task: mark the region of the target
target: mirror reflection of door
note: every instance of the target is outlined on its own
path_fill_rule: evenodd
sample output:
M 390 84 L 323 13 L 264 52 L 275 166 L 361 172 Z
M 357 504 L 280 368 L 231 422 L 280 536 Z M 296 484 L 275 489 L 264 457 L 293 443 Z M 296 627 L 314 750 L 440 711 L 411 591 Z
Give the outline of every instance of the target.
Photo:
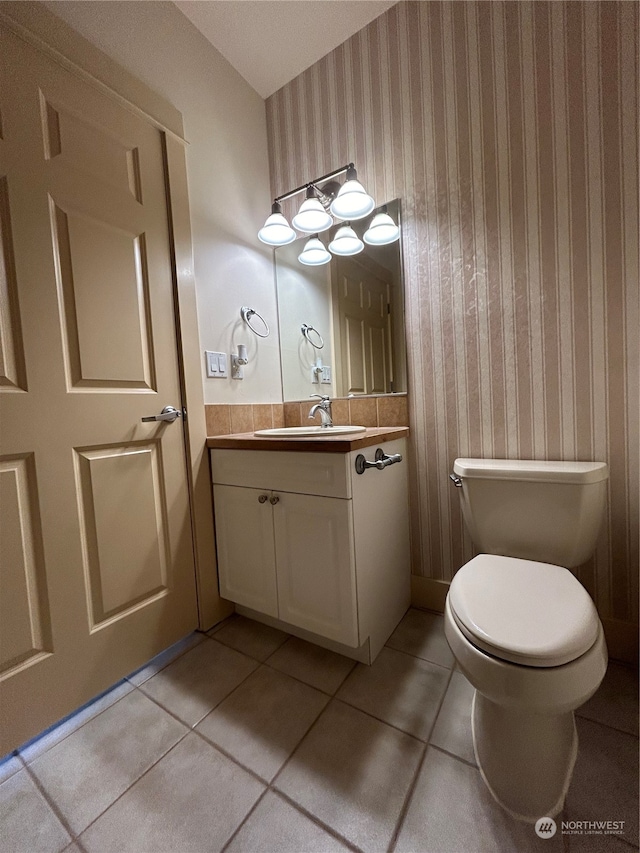
M 333 256 L 330 263 L 317 267 L 305 266 L 297 260 L 308 238 L 301 237 L 292 243 L 278 248 L 275 253 L 275 263 L 283 395 L 284 402 L 306 399 L 312 394 L 323 393 L 335 397 L 370 394 L 407 393 L 407 378 L 402 265 L 400 241 L 381 246 L 365 245 L 363 251 L 351 257 Z M 322 336 L 325 345 L 317 350 L 301 333 L 302 324 L 312 325 Z M 362 238 L 378 208 L 370 217 L 350 223 L 355 232 Z M 400 199 L 395 199 L 384 206 L 395 221 L 401 222 Z M 340 223 L 336 223 L 332 229 L 319 235 L 324 244 L 328 245 Z M 325 375 L 318 379 L 318 362 L 325 366 Z
M 393 316 L 392 291 L 393 277 L 390 271 L 362 253 L 356 256 L 337 258 L 334 266 L 332 287 L 337 360 L 340 369 L 338 387 L 341 396 L 392 393 L 394 389 L 394 355 L 392 342 Z

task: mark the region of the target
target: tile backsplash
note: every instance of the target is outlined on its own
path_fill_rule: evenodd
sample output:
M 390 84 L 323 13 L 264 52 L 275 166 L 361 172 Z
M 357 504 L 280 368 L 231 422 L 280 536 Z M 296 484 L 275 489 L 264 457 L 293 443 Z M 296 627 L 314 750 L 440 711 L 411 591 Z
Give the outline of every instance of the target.
M 207 430 L 209 436 L 251 432 L 261 429 L 306 425 L 308 421 L 308 413 L 314 401 L 305 400 L 278 404 L 228 405 L 209 405 L 205 407 Z M 388 396 L 348 398 L 337 398 L 332 400 L 332 409 L 334 424 L 355 424 L 368 427 L 387 426 L 408 426 L 408 407 L 407 394 Z

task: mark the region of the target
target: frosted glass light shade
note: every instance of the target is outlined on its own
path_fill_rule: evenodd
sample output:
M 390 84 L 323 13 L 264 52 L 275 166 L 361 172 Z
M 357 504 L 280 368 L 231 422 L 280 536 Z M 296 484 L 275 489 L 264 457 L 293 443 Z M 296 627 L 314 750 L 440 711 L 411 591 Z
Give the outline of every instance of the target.
M 375 206 L 375 202 L 373 198 L 367 194 L 363 186 L 356 179 L 346 180 L 340 189 L 336 197 L 331 204 L 330 209 L 331 213 L 338 218 L 344 220 L 357 220 L 363 218 L 371 213 Z
M 364 245 L 352 228 L 346 225 L 339 228 L 333 240 L 329 245 L 329 249 L 333 254 L 343 256 L 348 256 L 357 254 L 363 250 Z
M 303 251 L 298 257 L 299 262 L 305 265 L 312 266 L 319 266 L 328 263 L 331 259 L 331 255 L 327 250 L 322 242 L 317 237 L 313 237 L 306 241 Z
M 400 235 L 400 230 L 398 226 L 387 213 L 382 212 L 375 215 L 369 228 L 364 234 L 363 238 L 365 243 L 372 245 L 384 245 L 389 244 L 397 240 Z
M 307 198 L 302 204 L 291 222 L 294 228 L 304 233 L 310 233 L 315 234 L 326 230 L 333 225 L 333 219 L 329 213 L 325 210 L 320 201 L 316 198 Z
M 281 213 L 273 213 L 268 216 L 263 227 L 258 233 L 258 237 L 260 241 L 268 245 L 275 246 L 281 246 L 286 245 L 294 241 L 297 236 L 295 232 Z

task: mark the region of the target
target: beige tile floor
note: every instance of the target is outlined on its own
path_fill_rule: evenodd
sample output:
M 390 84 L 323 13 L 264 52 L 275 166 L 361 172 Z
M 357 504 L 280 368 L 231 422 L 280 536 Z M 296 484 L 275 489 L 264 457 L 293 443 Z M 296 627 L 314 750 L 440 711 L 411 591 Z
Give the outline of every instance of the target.
M 0 763 L 0 851 L 8 853 L 246 853 L 327 853 L 350 850 L 408 853 L 482 853 L 539 851 L 631 853 L 638 845 L 638 680 L 632 671 L 613 663 L 600 690 L 578 713 L 579 756 L 562 819 L 626 821 L 624 836 L 557 835 L 550 840 L 538 839 L 532 828 L 510 819 L 491 799 L 476 768 L 470 732 L 471 687 L 455 666 L 443 634 L 442 617 L 410 609 L 373 666 L 367 667 L 236 615 L 206 635 L 195 634 L 170 649 L 71 718 Z

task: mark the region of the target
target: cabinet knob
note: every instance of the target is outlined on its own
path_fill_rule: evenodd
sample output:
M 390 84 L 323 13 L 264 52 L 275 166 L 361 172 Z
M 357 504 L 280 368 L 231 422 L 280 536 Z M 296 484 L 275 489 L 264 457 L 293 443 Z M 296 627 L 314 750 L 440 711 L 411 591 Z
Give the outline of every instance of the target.
M 276 505 L 279 501 L 279 496 L 275 495 L 273 495 L 269 500 L 272 505 Z
M 258 498 L 259 503 L 263 504 L 268 500 L 268 496 L 265 494 L 261 494 Z

